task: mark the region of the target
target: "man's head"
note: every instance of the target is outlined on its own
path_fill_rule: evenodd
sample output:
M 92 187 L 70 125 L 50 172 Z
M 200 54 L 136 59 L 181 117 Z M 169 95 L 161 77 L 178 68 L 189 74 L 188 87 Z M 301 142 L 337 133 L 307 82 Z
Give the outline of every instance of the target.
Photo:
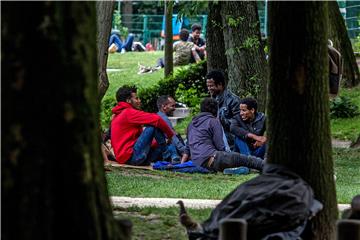
M 189 37 L 189 31 L 187 29 L 183 28 L 183 30 L 182 28 L 179 35 L 180 39 L 180 40 L 185 41 L 187 41 Z
M 219 70 L 212 70 L 214 71 L 210 71 L 206 76 L 206 84 L 209 92 L 211 96 L 215 96 L 221 94 L 225 89 L 225 81 L 224 74 Z
M 164 113 L 168 116 L 173 116 L 173 114 L 175 110 L 176 103 L 174 99 L 171 96 L 167 95 L 161 95 L 157 100 L 157 106 L 159 111 Z
M 218 108 L 218 104 L 215 99 L 211 98 L 204 98 L 200 105 L 200 111 L 203 112 L 208 112 L 212 114 L 212 115 L 216 117 L 217 115 Z
M 257 109 L 257 101 L 253 98 L 244 98 L 240 100 L 240 115 L 242 120 L 245 121 L 250 121 L 254 120 Z
M 138 98 L 137 93 L 137 88 L 134 86 L 124 85 L 118 89 L 116 94 L 116 98 L 118 102 L 126 102 L 132 105 L 134 108 L 139 109 L 140 109 L 141 105 L 141 100 Z
M 200 24 L 196 23 L 194 24 L 193 24 L 191 28 L 192 32 L 192 37 L 196 40 L 200 38 L 201 30 L 202 28 Z

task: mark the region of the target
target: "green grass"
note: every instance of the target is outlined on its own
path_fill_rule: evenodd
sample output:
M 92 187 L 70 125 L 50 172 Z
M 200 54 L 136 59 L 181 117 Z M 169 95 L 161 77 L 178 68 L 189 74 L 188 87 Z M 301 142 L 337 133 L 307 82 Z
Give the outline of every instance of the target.
M 115 209 L 114 214 L 117 218 L 123 218 L 131 220 L 133 224 L 132 239 L 136 240 L 139 239 L 144 240 L 165 239 L 184 240 L 188 239 L 186 233 L 185 229 L 179 224 L 178 217 L 179 209 L 175 207 L 169 208 L 162 208 L 148 207 L 144 208 L 130 207 L 132 208 L 123 209 L 119 208 Z M 187 209 L 189 214 L 193 217 L 193 219 L 200 222 L 203 221 L 209 217 L 211 209 Z
M 332 137 L 335 138 L 343 140 L 355 141 L 360 134 L 360 115 L 357 116 L 353 118 L 343 118 L 331 119 L 331 129 Z M 350 89 L 341 89 L 339 95 L 342 96 L 348 96 L 354 104 L 356 104 L 359 108 L 360 110 L 360 86 L 358 86 L 358 87 Z
M 239 184 L 256 176 L 256 174 L 234 176 L 219 174 L 195 174 L 175 173 L 164 171 L 155 171 L 128 169 L 124 169 L 112 168 L 112 171 L 107 173 L 108 188 L 111 196 L 146 197 L 190 198 L 195 199 L 222 199 Z M 360 193 L 360 149 L 334 149 L 333 157 L 335 161 L 335 165 L 337 196 L 339 203 L 350 203 L 353 196 Z
M 157 71 L 152 73 L 142 74 L 137 74 L 138 70 L 138 63 L 147 66 L 155 66 L 158 58 L 163 57 L 163 51 L 156 51 L 152 52 L 128 52 L 124 54 L 116 53 L 109 55 L 108 64 L 108 69 L 120 69 L 120 72 L 112 72 L 108 71 L 108 75 L 110 84 L 109 88 L 105 96 L 115 96 L 116 90 L 121 86 L 127 84 L 133 84 L 140 88 L 147 88 L 157 83 L 164 75 L 163 68 Z

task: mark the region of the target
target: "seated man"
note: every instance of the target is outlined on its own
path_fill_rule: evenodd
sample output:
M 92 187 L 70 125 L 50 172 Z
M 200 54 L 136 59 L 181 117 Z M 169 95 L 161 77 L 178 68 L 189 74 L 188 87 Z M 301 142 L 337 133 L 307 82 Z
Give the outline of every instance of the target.
M 174 134 L 172 130 L 160 116 L 154 113 L 148 113 L 140 110 L 141 102 L 136 93 L 136 87 L 132 86 L 123 86 L 118 89 L 116 96 L 118 103 L 112 110 L 114 116 L 111 123 L 111 143 L 115 153 L 116 161 L 121 164 L 140 165 L 150 165 L 150 162 L 160 159 L 165 152 L 172 150 L 167 148 L 167 144 L 164 133 L 165 133 L 169 144 Z M 152 140 L 155 138 L 156 142 Z
M 180 32 L 180 40 L 174 43 L 173 48 L 174 53 L 173 54 L 173 62 L 174 66 L 181 66 L 189 64 L 190 62 L 191 57 L 193 56 L 195 60 L 195 62 L 199 62 L 201 60 L 199 56 L 196 51 L 198 48 L 194 43 L 190 42 L 187 41 L 189 36 L 189 33 L 187 29 L 182 29 Z M 160 58 L 157 63 L 157 67 L 161 67 L 162 68 L 165 66 L 164 59 Z
M 234 151 L 240 152 L 241 154 L 248 155 L 252 155 L 260 158 L 264 158 L 266 147 L 266 143 L 267 139 L 264 135 L 266 129 L 265 126 L 266 121 L 264 113 L 257 112 L 257 103 L 255 99 L 251 98 L 245 98 L 240 101 L 240 114 L 238 114 L 231 120 L 231 124 L 230 128 L 231 132 L 235 135 L 235 146 Z
M 187 135 L 188 143 L 192 160 L 195 165 L 207 168 L 211 171 L 222 171 L 227 168 L 233 168 L 243 166 L 259 170 L 261 170 L 263 166 L 263 160 L 259 158 L 247 156 L 237 153 L 225 152 L 225 145 L 223 139 L 223 130 L 220 121 L 216 117 L 218 109 L 218 104 L 213 98 L 206 98 L 201 102 L 200 113 L 194 117 L 187 130 Z
M 114 33 L 110 36 L 109 43 L 109 50 L 108 48 L 109 53 L 113 53 L 118 52 L 124 53 L 127 51 L 132 51 L 132 47 L 134 39 L 134 35 L 133 34 L 129 34 L 125 43 L 122 42 L 119 35 L 115 33 Z
M 200 37 L 202 28 L 200 24 L 194 23 L 191 28 L 192 32 L 192 33 L 188 39 L 189 42 L 193 42 L 197 47 L 197 49 L 196 50 L 201 60 L 204 60 L 206 57 L 206 43 L 204 39 Z M 195 62 L 195 58 L 194 60 L 193 56 L 190 62 L 193 63 Z
M 219 107 L 217 115 L 219 119 L 224 130 L 227 142 L 226 143 L 227 147 L 233 150 L 234 140 L 234 136 L 230 132 L 230 121 L 233 117 L 239 113 L 239 101 L 240 101 L 239 97 L 234 94 L 226 88 L 225 83 L 225 79 L 224 74 L 218 70 L 214 70 L 209 72 L 206 76 L 206 84 L 211 97 L 217 101 Z
M 175 109 L 176 102 L 175 101 L 171 96 L 167 95 L 163 95 L 158 98 L 157 103 L 158 110 L 159 110 L 157 114 L 166 122 L 171 129 L 175 132 L 175 131 L 168 117 L 173 116 Z M 172 143 L 167 146 L 173 148 L 172 153 L 175 153 L 171 156 L 171 161 L 173 164 L 177 164 L 181 162 L 186 162 L 188 159 L 189 154 L 185 145 L 181 138 L 181 136 L 178 137 L 178 135 L 174 135 L 172 139 Z M 179 155 L 181 155 L 181 160 L 179 156 Z

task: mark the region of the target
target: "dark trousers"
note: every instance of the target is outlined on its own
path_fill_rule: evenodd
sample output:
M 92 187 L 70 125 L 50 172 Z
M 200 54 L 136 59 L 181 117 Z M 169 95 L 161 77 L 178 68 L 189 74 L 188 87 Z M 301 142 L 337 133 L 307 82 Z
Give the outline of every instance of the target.
M 218 151 L 215 153 L 215 157 L 212 165 L 210 166 L 209 167 L 216 171 L 221 172 L 225 169 L 228 168 L 234 168 L 243 166 L 261 171 L 263 167 L 265 161 L 260 158 L 253 156 L 249 155 L 245 155 L 238 153 L 234 152 L 230 152 Z

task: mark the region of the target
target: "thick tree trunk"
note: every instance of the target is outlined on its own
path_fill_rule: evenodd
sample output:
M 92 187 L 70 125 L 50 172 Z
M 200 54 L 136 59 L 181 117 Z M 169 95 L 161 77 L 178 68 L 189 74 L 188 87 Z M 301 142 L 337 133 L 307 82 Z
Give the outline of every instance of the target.
M 342 85 L 346 87 L 354 87 L 360 83 L 360 75 L 359 70 L 353 50 L 351 42 L 348 36 L 347 29 L 343 18 L 340 12 L 338 4 L 336 1 L 329 1 L 329 37 L 333 42 L 335 48 L 339 50 L 342 56 L 343 60 L 343 76 Z
M 313 188 L 316 198 L 323 203 L 324 208 L 314 220 L 313 230 L 314 234 L 313 239 L 334 239 L 334 224 L 337 217 L 337 210 L 334 177 L 329 120 L 328 85 L 327 33 L 328 15 L 326 2 L 269 2 L 270 44 L 270 73 L 268 109 L 268 132 L 269 140 L 267 162 L 276 163 L 287 166 L 305 179 Z
M 165 3 L 165 47 L 164 60 L 165 66 L 164 73 L 165 77 L 172 75 L 173 71 L 173 37 L 172 22 L 173 6 L 173 2 L 170 0 L 166 0 Z
M 254 96 L 258 100 L 259 106 L 259 110 L 262 111 L 265 109 L 266 97 L 266 87 L 268 75 L 268 66 L 265 57 L 265 53 L 261 43 L 260 26 L 257 8 L 257 3 L 254 1 L 226 1 L 222 3 L 221 13 L 224 30 L 224 37 L 228 69 L 228 75 L 229 81 L 227 87 L 240 97 L 244 97 L 250 95 Z
M 227 85 L 228 79 L 227 74 L 228 70 L 227 59 L 225 54 L 225 46 L 223 34 L 223 29 L 222 20 L 220 12 L 223 2 L 220 1 L 216 2 L 210 1 L 208 7 L 209 7 L 208 14 L 208 20 L 206 32 L 207 32 L 206 37 L 207 64 L 208 72 L 212 70 L 218 69 L 223 70 L 225 75 L 226 83 Z
M 3 106 L 2 131 L 2 239 L 66 239 L 70 237 L 76 239 L 124 239 L 125 234 L 118 226 L 112 215 L 100 151 L 99 120 L 99 106 L 97 84 L 96 23 L 95 2 L 38 2 L 34 3 L 16 2 L 2 2 L 2 38 L 1 61 L 3 73 L 2 82 Z
M 98 55 L 97 53 L 98 59 L 98 73 L 99 79 L 98 83 L 99 95 L 100 102 L 105 94 L 109 86 L 108 76 L 106 71 L 107 67 L 108 53 L 108 44 L 112 26 L 112 19 L 114 8 L 114 1 L 96 1 L 97 25 L 97 43 Z

